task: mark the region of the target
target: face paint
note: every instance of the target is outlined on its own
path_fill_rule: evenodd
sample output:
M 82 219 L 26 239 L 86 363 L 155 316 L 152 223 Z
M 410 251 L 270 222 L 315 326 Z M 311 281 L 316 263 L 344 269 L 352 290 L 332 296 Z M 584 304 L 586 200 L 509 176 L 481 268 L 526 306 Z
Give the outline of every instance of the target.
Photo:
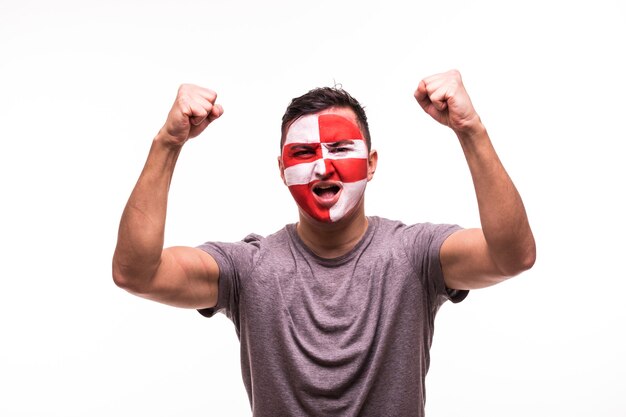
M 363 195 L 367 182 L 368 156 L 367 146 L 357 125 L 344 117 L 334 114 L 324 114 L 320 115 L 306 115 L 296 120 L 288 130 L 282 153 L 285 180 L 291 193 L 299 207 L 316 220 L 323 222 L 335 222 L 341 219 L 357 205 Z

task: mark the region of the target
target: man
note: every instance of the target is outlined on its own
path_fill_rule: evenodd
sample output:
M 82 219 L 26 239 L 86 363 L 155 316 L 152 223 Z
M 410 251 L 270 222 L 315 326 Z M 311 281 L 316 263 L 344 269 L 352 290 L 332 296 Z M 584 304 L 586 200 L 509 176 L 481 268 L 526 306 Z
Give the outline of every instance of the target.
M 364 215 L 364 190 L 376 170 L 377 152 L 371 149 L 367 120 L 361 105 L 344 91 L 330 88 L 317 89 L 293 100 L 283 118 L 279 171 L 299 207 L 299 221 L 266 238 L 252 235 L 237 243 L 207 243 L 197 248 L 181 247 L 162 249 L 168 190 L 177 157 L 185 142 L 199 134 L 223 113 L 214 92 L 194 85 L 182 85 L 165 124 L 154 140 L 145 166 L 122 216 L 112 272 L 116 284 L 139 296 L 179 307 L 195 308 L 208 317 L 221 310 L 233 320 L 241 343 L 242 373 L 254 416 L 422 416 L 424 412 L 424 380 L 428 368 L 435 313 L 445 300 L 461 301 L 469 290 L 489 286 L 530 268 L 535 261 L 535 245 L 521 198 L 496 155 L 484 126 L 472 105 L 457 70 L 422 79 L 414 96 L 426 113 L 453 130 L 462 146 L 475 186 L 482 228 L 463 230 L 456 226 L 424 223 L 410 226 L 394 221 Z

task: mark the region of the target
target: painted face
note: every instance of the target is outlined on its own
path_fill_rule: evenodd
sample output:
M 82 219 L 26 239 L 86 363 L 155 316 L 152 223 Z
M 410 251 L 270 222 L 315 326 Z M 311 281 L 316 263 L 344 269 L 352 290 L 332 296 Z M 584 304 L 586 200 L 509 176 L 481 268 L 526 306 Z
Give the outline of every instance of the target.
M 347 118 L 334 114 L 322 114 L 320 115 L 306 115 L 295 121 L 288 130 L 282 152 L 282 159 L 284 167 L 284 177 L 290 191 L 299 207 L 316 220 L 323 222 L 335 222 L 341 219 L 357 205 L 363 194 L 367 183 L 368 165 L 368 149 L 358 126 Z

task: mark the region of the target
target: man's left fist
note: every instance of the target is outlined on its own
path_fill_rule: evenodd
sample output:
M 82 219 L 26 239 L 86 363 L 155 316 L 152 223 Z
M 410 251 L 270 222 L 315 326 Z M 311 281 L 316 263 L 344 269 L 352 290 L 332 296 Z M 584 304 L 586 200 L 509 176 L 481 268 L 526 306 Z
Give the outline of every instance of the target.
M 450 70 L 450 71 L 425 78 L 420 82 L 414 96 L 424 111 L 440 123 L 449 127 L 457 133 L 470 133 L 475 131 L 481 127 L 481 123 L 480 118 L 476 112 L 466 91 L 462 81 L 461 74 L 456 70 Z

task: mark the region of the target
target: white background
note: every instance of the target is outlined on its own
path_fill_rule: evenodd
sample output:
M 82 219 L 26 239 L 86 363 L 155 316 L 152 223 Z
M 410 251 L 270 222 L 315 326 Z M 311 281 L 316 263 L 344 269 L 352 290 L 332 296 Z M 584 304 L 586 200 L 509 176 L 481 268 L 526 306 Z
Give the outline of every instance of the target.
M 249 407 L 240 375 L 237 340 L 232 323 L 222 316 L 209 320 L 192 311 L 167 307 L 132 296 L 114 286 L 109 269 L 121 211 L 145 160 L 152 139 L 162 124 L 181 82 L 193 82 L 216 90 L 226 114 L 183 150 L 173 181 L 166 234 L 166 245 L 196 245 L 208 240 L 235 241 L 252 232 L 266 235 L 297 219 L 296 207 L 278 175 L 277 162 L 280 118 L 290 99 L 315 87 L 340 83 L 366 106 L 380 163 L 367 192 L 367 213 L 413 222 L 452 222 L 468 227 L 479 225 L 471 181 L 460 147 L 453 134 L 424 114 L 411 96 L 421 78 L 455 67 L 461 71 L 467 88 L 506 167 L 523 196 L 538 244 L 538 261 L 532 270 L 501 285 L 471 293 L 464 303 L 443 305 L 438 318 L 427 391 L 428 416 L 626 416 L 626 375 L 624 239 L 624 147 L 626 6 L 620 1 L 437 2 L 283 1 L 19 1 L 0 0 L 0 416 L 250 416 Z

